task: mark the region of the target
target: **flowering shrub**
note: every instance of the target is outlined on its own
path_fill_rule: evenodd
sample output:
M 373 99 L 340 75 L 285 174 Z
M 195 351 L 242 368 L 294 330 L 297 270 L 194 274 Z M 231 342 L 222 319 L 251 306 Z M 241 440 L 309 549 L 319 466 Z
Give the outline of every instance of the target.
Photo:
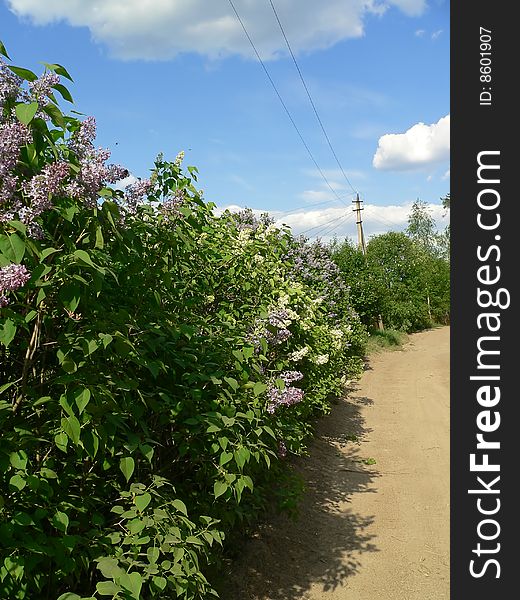
M 330 397 L 342 391 L 341 377 L 359 373 L 364 333 L 325 249 L 293 238 L 288 230 L 275 228 L 268 218 L 256 219 L 250 211 L 217 217 L 196 188 L 197 169 L 181 170 L 182 155 L 171 163 L 158 156 L 150 177 L 120 192 L 107 186 L 128 175 L 124 168 L 109 164 L 109 151 L 95 148 L 95 121 L 63 115 L 55 95 L 72 100 L 61 80 L 70 76 L 61 65 L 49 65 L 42 76 L 0 62 L 0 396 L 0 597 L 12 599 L 49 598 L 66 600 L 107 596 L 115 599 L 206 598 L 214 594 L 206 575 L 231 529 L 255 516 L 284 470 L 285 455 L 303 452 L 314 416 L 328 410 Z

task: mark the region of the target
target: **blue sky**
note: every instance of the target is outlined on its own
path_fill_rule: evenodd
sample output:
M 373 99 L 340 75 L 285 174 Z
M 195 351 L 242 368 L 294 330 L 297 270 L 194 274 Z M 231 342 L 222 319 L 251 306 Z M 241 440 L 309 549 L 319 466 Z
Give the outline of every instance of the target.
M 220 206 L 244 206 L 270 211 L 298 231 L 309 230 L 308 235 L 354 235 L 354 220 L 350 206 L 352 190 L 340 173 L 310 105 L 273 14 L 269 0 L 238 0 L 234 3 L 288 107 L 323 172 L 344 203 L 337 201 L 318 173 L 274 93 L 227 0 L 46 0 L 0 0 L 0 36 L 15 63 L 41 72 L 39 61 L 62 63 L 76 80 L 70 88 L 76 103 L 73 108 L 98 119 L 98 144 L 111 149 L 113 161 L 123 164 L 137 177 L 146 177 L 158 151 L 173 159 L 180 149 L 186 152 L 185 165 L 197 165 L 206 199 Z M 367 235 L 404 227 L 410 203 L 417 198 L 438 206 L 431 208 L 440 226 L 444 223 L 438 199 L 449 191 L 449 2 L 441 0 L 321 0 L 273 0 L 322 120 L 346 174 L 365 202 L 364 218 Z

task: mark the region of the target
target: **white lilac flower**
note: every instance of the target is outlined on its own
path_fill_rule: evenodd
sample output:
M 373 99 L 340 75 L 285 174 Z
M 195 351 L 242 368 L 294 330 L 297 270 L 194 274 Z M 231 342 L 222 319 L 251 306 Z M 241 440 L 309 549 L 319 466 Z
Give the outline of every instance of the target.
M 308 346 L 305 346 L 299 350 L 295 351 L 289 356 L 289 360 L 293 362 L 297 362 L 303 359 L 308 354 L 310 350 Z
M 320 365 L 322 365 L 328 363 L 329 359 L 329 354 L 324 354 L 322 355 L 318 355 L 314 360 L 315 364 Z
M 175 166 L 180 167 L 183 161 L 185 156 L 185 152 L 184 151 L 180 151 L 177 155 L 174 162 Z

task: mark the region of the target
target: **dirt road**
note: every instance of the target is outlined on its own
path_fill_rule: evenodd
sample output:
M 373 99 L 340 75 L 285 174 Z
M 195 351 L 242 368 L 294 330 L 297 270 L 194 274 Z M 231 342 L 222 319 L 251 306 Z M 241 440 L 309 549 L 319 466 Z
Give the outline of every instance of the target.
M 403 350 L 372 355 L 367 370 L 348 396 L 334 407 L 332 414 L 321 421 L 308 458 L 297 459 L 297 468 L 305 480 L 307 489 L 296 522 L 280 515 L 270 518 L 241 552 L 227 574 L 227 589 L 221 592 L 222 600 L 447 600 L 449 596 L 449 327 L 413 334 Z

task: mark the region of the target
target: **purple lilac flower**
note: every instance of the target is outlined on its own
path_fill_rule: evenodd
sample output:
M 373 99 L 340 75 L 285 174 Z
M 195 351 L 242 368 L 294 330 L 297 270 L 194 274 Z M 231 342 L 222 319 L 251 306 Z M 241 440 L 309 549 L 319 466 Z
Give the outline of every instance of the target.
M 289 319 L 289 313 L 285 310 L 280 310 L 274 311 L 269 314 L 268 321 L 271 325 L 280 329 L 285 328 L 286 323 Z
M 48 97 L 51 92 L 53 86 L 61 82 L 58 75 L 52 72 L 47 72 L 36 80 L 29 83 L 29 88 L 33 97 L 38 101 L 40 105 L 46 105 L 48 102 Z
M 301 380 L 303 378 L 303 374 L 301 372 L 297 371 L 285 371 L 281 373 L 280 372 L 279 378 L 283 380 L 286 385 L 286 386 L 293 382 Z
M 110 151 L 105 149 L 91 150 L 91 154 L 84 156 L 80 161 L 80 172 L 78 177 L 80 196 L 84 201 L 87 206 L 94 207 L 97 203 L 100 191 L 106 183 L 114 183 L 128 176 L 128 171 L 122 167 L 115 165 L 104 165 L 110 156 Z
M 30 278 L 30 274 L 24 265 L 11 264 L 5 267 L 0 268 L 0 294 L 4 295 L 4 292 L 15 291 L 26 283 Z
M 280 440 L 278 444 L 278 451 L 277 451 L 279 458 L 283 459 L 284 458 L 287 456 L 287 449 L 286 445 L 283 440 Z
M 0 111 L 6 102 L 11 99 L 16 100 L 19 94 L 22 81 L 22 79 L 16 75 L 9 69 L 4 61 L 0 57 Z
M 304 395 L 304 391 L 299 388 L 289 386 L 282 390 L 271 384 L 268 388 L 268 398 L 267 411 L 272 415 L 279 406 L 290 406 L 300 402 Z
M 288 340 L 292 335 L 291 331 L 285 328 L 283 329 L 279 329 L 276 334 L 273 335 L 269 330 L 266 334 L 268 341 L 271 341 L 276 345 L 280 344 Z
M 183 190 L 177 190 L 174 195 L 167 198 L 162 204 L 160 208 L 160 212 L 167 218 L 173 218 L 181 216 L 179 208 L 184 202 L 184 194 Z
M 127 186 L 125 190 L 125 195 L 126 207 L 129 212 L 134 213 L 136 212 L 138 204 L 142 202 L 143 198 L 147 195 L 151 188 L 151 183 L 149 179 L 139 180 L 132 184 Z
M 28 223 L 32 221 L 44 211 L 53 207 L 51 196 L 63 193 L 63 181 L 68 174 L 69 170 L 67 163 L 63 162 L 57 162 L 46 165 L 38 175 L 33 176 L 30 180 L 25 182 L 22 187 L 24 194 L 30 199 L 31 203 L 30 209 L 22 209 L 20 212 L 20 218 L 23 222 Z
M 21 147 L 26 144 L 31 142 L 32 138 L 30 130 L 23 124 L 18 122 L 0 124 L 0 205 L 4 205 L 13 199 L 18 183 L 18 177 L 11 171 L 16 167 L 19 157 Z M 3 74 L 0 71 L 0 79 Z
M 8 174 L 1 178 L 0 179 L 0 205 L 5 204 L 13 198 L 18 183 L 18 179 L 15 175 Z
M 241 231 L 246 229 L 250 229 L 256 231 L 259 227 L 261 225 L 267 226 L 274 223 L 274 219 L 270 217 L 268 213 L 264 213 L 257 217 L 256 217 L 251 208 L 246 208 L 232 215 L 234 219 L 238 230 Z
M 2 308 L 8 305 L 9 304 L 9 300 L 6 295 L 2 294 L 0 294 L 0 308 Z
M 27 126 L 17 121 L 15 122 L 9 122 L 0 124 L 0 178 L 4 178 L 16 166 L 19 156 L 20 150 L 22 146 L 31 142 L 32 138 L 31 133 Z
M 72 136 L 69 142 L 69 146 L 80 158 L 93 151 L 93 141 L 96 136 L 96 123 L 95 118 L 90 116 L 86 118 Z

